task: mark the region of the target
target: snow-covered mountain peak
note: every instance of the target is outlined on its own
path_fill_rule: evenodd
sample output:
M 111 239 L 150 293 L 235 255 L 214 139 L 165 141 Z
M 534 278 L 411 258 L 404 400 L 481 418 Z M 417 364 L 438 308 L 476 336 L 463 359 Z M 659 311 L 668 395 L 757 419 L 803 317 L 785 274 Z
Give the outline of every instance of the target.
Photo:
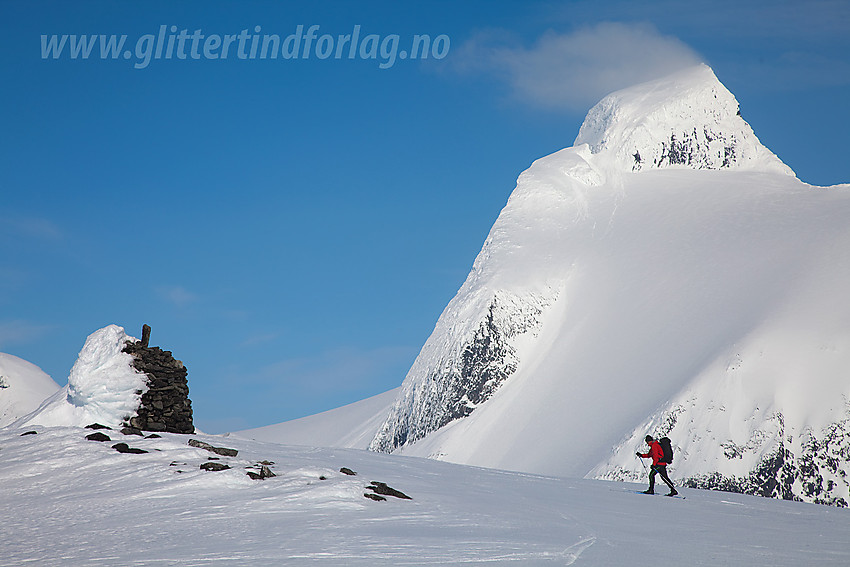
M 793 176 L 792 171 L 760 142 L 747 122 L 740 116 L 738 100 L 717 78 L 711 68 L 702 64 L 666 77 L 617 91 L 605 97 L 590 110 L 575 141 L 575 147 L 587 144 L 596 160 L 604 161 L 616 170 L 636 171 L 677 166 L 695 169 L 743 169 L 780 172 Z
M 637 481 L 648 473 L 635 451 L 645 450 L 644 435 L 671 437 L 677 450 L 670 477 L 684 486 L 722 489 L 850 507 L 850 392 L 846 370 L 850 365 L 850 307 L 842 299 L 850 282 L 850 256 L 838 252 L 850 248 L 850 184 L 817 190 L 802 181 L 762 144 L 738 113 L 738 102 L 705 65 L 612 94 L 591 110 L 574 145 L 536 160 L 518 180 L 463 285 L 441 315 L 368 447 L 373 450 L 532 473 Z M 342 441 L 352 431 L 375 430 L 374 414 L 367 412 L 368 426 L 340 429 Z

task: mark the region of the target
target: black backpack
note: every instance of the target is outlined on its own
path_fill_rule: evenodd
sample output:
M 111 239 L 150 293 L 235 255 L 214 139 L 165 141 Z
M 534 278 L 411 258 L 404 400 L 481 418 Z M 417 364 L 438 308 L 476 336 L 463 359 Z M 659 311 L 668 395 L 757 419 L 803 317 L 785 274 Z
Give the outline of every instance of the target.
M 673 450 L 671 445 L 671 441 L 667 436 L 660 438 L 659 442 L 662 448 L 663 452 L 663 461 L 667 463 L 667 464 L 671 464 L 673 459 Z

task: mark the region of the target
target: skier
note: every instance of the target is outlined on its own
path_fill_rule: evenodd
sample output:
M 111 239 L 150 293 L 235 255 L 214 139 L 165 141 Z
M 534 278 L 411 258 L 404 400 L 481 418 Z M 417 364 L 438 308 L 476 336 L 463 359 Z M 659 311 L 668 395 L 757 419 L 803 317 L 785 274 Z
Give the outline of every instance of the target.
M 669 479 L 666 468 L 668 463 L 664 461 L 664 452 L 659 442 L 654 440 L 652 436 L 647 435 L 644 440 L 650 447 L 649 452 L 644 454 L 637 452 L 636 455 L 641 458 L 652 458 L 653 462 L 651 466 L 651 471 L 649 475 L 649 489 L 643 493 L 648 494 L 654 494 L 655 475 L 659 474 L 665 483 L 670 487 L 670 491 L 666 496 L 674 496 L 678 494 L 671 480 Z

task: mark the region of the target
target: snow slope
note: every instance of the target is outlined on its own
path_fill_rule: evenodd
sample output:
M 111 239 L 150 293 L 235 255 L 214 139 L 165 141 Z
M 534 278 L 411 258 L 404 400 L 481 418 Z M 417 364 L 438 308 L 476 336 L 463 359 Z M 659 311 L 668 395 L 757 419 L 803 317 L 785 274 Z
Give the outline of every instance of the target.
M 306 445 L 310 446 L 366 449 L 381 425 L 398 393 L 398 388 L 339 408 L 278 424 L 237 432 L 232 435 L 242 438 L 291 445 Z
M 12 355 L 0 353 L 0 428 L 7 426 L 21 417 L 30 413 L 38 407 L 44 399 L 55 393 L 60 387 L 52 378 L 35 365 Z
M 49 425 L 70 425 L 83 426 L 94 423 L 117 427 L 138 409 L 141 396 L 148 388 L 146 377 L 132 367 L 132 355 L 122 352 L 126 342 L 139 340 L 126 335 L 122 327 L 110 325 L 91 334 L 87 339 L 70 373 L 67 385 L 47 399 L 32 413 L 23 417 L 13 425 L 19 427 L 32 424 Z
M 739 113 L 736 100 L 705 65 L 610 95 L 590 111 L 573 146 L 538 160 L 519 177 L 516 188 L 493 227 L 465 283 L 446 308 L 412 368 L 371 449 L 497 468 L 557 475 L 632 478 L 642 467 L 633 454 L 646 432 L 669 433 L 680 449 L 673 477 L 695 485 L 840 504 L 848 498 L 850 398 L 850 304 L 843 300 L 850 285 L 850 185 L 820 188 L 805 184 L 760 142 Z
M 331 566 L 446 565 L 599 566 L 657 564 L 700 566 L 705 565 L 789 566 L 846 565 L 850 560 L 846 536 L 850 523 L 849 510 L 683 488 L 684 500 L 630 493 L 643 485 L 561 479 L 461 466 L 436 461 L 353 450 L 292 447 L 221 437 L 165 434 L 159 439 L 145 439 L 104 430 L 113 440 L 105 443 L 84 440 L 91 430 L 73 427 L 37 427 L 38 435 L 19 436 L 24 430 L 0 429 L 0 526 L 0 566 L 88 567 L 93 565 L 186 566 L 327 565 Z M 187 445 L 190 438 L 237 450 L 239 455 L 212 461 L 232 466 L 218 473 L 199 470 L 213 453 Z M 381 481 L 413 498 L 376 502 L 363 497 L 371 481 Z M 245 472 L 262 460 L 270 460 L 277 476 L 261 481 L 250 480 Z M 119 441 L 150 452 L 143 454 L 120 454 L 109 447 Z M 341 466 L 355 470 L 358 476 L 340 474 Z

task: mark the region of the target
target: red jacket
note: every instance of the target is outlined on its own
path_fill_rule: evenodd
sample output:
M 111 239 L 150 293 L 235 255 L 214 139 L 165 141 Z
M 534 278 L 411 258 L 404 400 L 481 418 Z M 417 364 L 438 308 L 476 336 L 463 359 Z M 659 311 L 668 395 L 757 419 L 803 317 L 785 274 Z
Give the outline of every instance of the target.
M 652 458 L 653 462 L 651 463 L 654 465 L 666 465 L 670 463 L 665 462 L 663 456 L 663 450 L 659 442 L 654 439 L 650 444 L 650 449 L 648 453 L 639 455 L 643 458 Z

